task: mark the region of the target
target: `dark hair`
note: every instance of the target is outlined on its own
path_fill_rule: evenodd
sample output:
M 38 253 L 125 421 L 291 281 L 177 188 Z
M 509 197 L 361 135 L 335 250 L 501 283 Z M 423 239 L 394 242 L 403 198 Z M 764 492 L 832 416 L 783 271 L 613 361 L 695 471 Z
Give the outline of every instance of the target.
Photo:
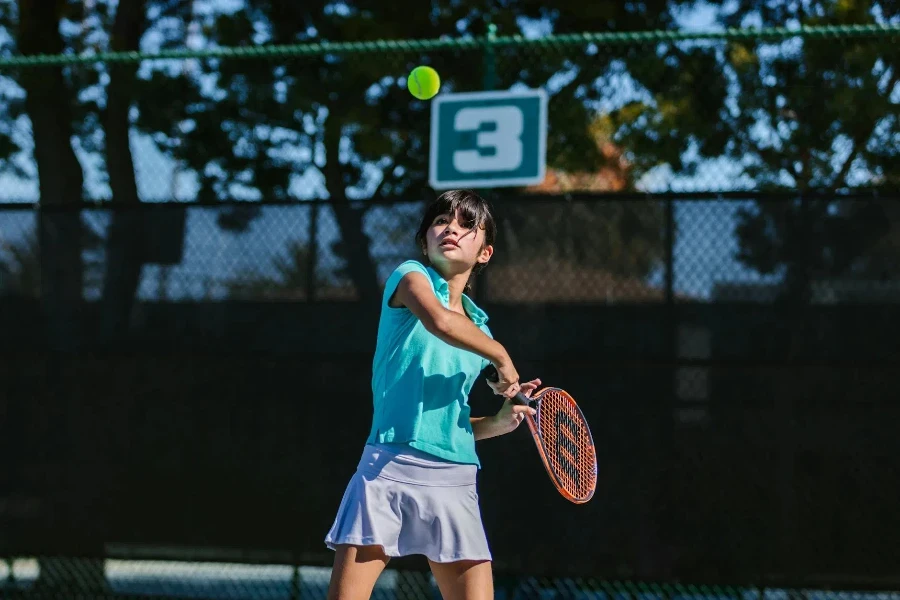
M 427 231 L 437 216 L 444 214 L 454 215 L 459 211 L 462 218 L 462 225 L 470 229 L 481 228 L 485 231 L 484 242 L 485 246 L 494 244 L 496 233 L 496 226 L 490 206 L 487 201 L 471 190 L 452 190 L 443 193 L 427 207 L 415 237 L 416 243 L 420 248 L 424 248 Z M 485 265 L 478 262 L 473 269 L 473 273 L 480 271 Z

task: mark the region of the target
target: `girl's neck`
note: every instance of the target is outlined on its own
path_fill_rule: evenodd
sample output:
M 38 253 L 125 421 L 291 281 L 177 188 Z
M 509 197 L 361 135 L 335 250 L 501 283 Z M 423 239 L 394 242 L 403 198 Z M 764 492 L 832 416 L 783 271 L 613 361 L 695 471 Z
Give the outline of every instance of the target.
M 462 297 L 469 279 L 471 271 L 454 274 L 441 274 L 448 283 L 449 296 L 449 300 L 448 304 L 450 309 L 459 312 L 463 312 Z

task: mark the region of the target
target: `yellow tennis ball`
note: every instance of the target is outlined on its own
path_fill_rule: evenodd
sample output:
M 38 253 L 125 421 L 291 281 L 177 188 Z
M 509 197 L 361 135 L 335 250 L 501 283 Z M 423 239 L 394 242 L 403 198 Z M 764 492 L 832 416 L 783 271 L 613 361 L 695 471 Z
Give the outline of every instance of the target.
M 438 93 L 440 86 L 440 78 L 437 72 L 433 68 L 426 66 L 419 66 L 412 70 L 408 77 L 407 85 L 411 94 L 418 99 L 425 100 L 432 98 Z

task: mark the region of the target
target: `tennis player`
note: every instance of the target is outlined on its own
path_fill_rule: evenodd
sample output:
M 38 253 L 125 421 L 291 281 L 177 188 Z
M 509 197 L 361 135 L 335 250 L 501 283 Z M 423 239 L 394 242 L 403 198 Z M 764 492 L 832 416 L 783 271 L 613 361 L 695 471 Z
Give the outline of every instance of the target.
M 372 378 L 374 412 L 371 430 L 357 468 L 344 493 L 333 525 L 324 542 L 336 552 L 328 594 L 330 600 L 368 599 L 380 574 L 393 556 L 425 555 L 444 599 L 477 600 L 494 598 L 490 552 L 480 514 L 475 477 L 480 466 L 475 441 L 512 432 L 533 409 L 510 401 L 519 390 L 528 396 L 541 384 L 538 379 L 523 384 L 506 349 L 492 337 L 486 323 L 488 316 L 464 293 L 474 272 L 484 267 L 492 257 L 496 226 L 488 204 L 473 191 L 457 190 L 444 193 L 427 208 L 415 237 L 425 261 L 408 261 L 399 265 L 387 279 L 382 301 Z M 498 382 L 487 384 L 507 399 L 493 417 L 471 418 L 467 397 L 482 371 L 492 363 L 500 375 Z

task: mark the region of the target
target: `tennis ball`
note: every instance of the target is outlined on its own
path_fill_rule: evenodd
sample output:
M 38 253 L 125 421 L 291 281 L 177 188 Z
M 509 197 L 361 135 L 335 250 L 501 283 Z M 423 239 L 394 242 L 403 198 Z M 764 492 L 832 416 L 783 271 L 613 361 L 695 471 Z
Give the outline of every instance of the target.
M 419 66 L 412 70 L 408 77 L 407 85 L 410 92 L 414 97 L 423 100 L 427 100 L 433 97 L 438 93 L 440 86 L 440 78 L 437 72 L 433 68 L 426 66 Z

